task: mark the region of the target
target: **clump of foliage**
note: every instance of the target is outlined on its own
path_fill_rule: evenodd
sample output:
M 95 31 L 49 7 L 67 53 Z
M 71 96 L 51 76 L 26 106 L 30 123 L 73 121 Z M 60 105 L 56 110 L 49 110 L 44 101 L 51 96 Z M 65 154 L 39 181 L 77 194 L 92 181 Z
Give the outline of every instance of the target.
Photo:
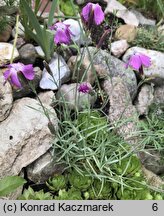
M 116 163 L 113 167 L 113 171 L 118 171 L 119 174 L 122 169 L 121 175 L 125 178 L 121 185 L 118 180 L 119 176 L 118 175 L 115 182 L 105 179 L 101 179 L 93 178 L 85 174 L 80 174 L 74 169 L 70 169 L 69 173 L 61 174 L 52 178 L 48 180 L 47 185 L 51 192 L 43 192 L 43 190 L 36 192 L 30 187 L 24 191 L 22 195 L 19 199 L 23 199 L 30 200 L 28 199 L 39 200 L 45 200 L 49 199 L 62 200 L 106 200 L 110 199 L 123 200 L 146 200 L 159 199 L 163 199 L 162 194 L 153 191 L 148 187 L 146 182 L 142 174 L 139 159 L 133 155 L 129 158 L 124 159 L 121 163 Z M 64 184 L 59 185 L 60 178 Z M 53 181 L 53 188 L 51 185 Z M 126 167 L 124 166 L 126 161 Z
M 150 109 L 149 115 L 142 121 L 140 121 L 140 129 L 141 127 L 140 135 L 142 135 L 144 146 L 145 144 L 145 148 L 155 149 L 160 151 L 164 151 L 164 137 L 163 128 L 164 116 L 164 112 L 155 105 L 152 105 L 152 107 Z
M 7 4 L 3 6 L 0 6 L 0 32 L 2 32 L 7 29 L 8 25 L 13 25 L 15 22 L 15 18 L 14 16 L 15 14 L 18 10 L 11 2 L 7 3 L 9 2 L 4 2 Z
M 52 200 L 53 198 L 52 194 L 48 192 L 44 192 L 43 190 L 38 191 L 34 191 L 30 186 L 28 189 L 24 190 L 23 194 L 17 199 L 22 200 Z
M 138 30 L 136 39 L 132 42 L 131 43 L 132 46 L 138 46 L 143 47 L 147 49 L 150 49 L 159 51 L 164 52 L 164 35 L 163 35 L 158 31 L 156 27 L 149 27 L 147 28 L 139 28 Z
M 78 11 L 78 6 L 73 5 L 73 1 L 67 0 L 60 0 L 60 9 L 64 14 L 64 15 L 68 16 L 72 16 L 76 15 L 75 12 L 77 10 L 74 10 L 74 6 Z

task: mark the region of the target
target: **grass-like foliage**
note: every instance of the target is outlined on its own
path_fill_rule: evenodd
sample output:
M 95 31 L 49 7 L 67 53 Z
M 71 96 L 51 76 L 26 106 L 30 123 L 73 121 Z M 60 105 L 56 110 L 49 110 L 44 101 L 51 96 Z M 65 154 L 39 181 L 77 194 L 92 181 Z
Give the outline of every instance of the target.
M 45 55 L 45 60 L 49 62 L 53 54 L 54 50 L 54 40 L 52 31 L 51 31 L 47 28 L 52 25 L 54 12 L 58 2 L 58 0 L 53 0 L 51 9 L 50 11 L 47 25 L 41 26 L 37 18 L 35 13 L 36 13 L 38 9 L 34 11 L 31 9 L 30 4 L 29 5 L 26 1 L 20 0 L 21 20 L 22 23 L 25 29 L 25 34 L 32 39 L 39 45 L 40 45 Z M 36 7 L 39 8 L 39 1 Z
M 153 149 L 161 151 L 164 151 L 164 131 L 163 127 L 164 117 L 164 112 L 157 110 L 160 108 L 155 105 L 153 105 L 148 116 L 142 121 L 140 121 L 140 125 L 141 131 L 139 131 L 140 135 L 142 135 L 142 142 L 146 149 Z
M 158 31 L 156 27 L 150 27 L 146 28 L 139 28 L 138 30 L 136 39 L 132 42 L 131 43 L 132 46 L 139 46 L 148 49 L 156 50 L 159 51 L 164 52 L 164 35 L 163 35 Z

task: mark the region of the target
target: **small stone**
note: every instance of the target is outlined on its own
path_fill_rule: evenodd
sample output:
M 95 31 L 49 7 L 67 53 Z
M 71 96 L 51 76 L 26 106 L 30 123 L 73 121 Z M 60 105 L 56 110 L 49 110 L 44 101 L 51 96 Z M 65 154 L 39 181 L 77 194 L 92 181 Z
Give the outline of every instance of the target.
M 53 91 L 49 91 L 45 92 L 42 92 L 38 94 L 38 96 L 40 100 L 42 103 L 47 105 L 52 106 L 54 101 L 55 101 L 55 95 Z
M 16 43 L 16 48 L 18 49 L 22 48 L 20 47 L 22 46 L 26 43 L 23 38 L 18 37 Z M 12 44 L 14 44 L 14 39 L 11 41 L 9 42 Z
M 62 85 L 60 89 L 58 91 L 56 95 L 56 99 L 60 102 L 59 103 L 63 105 L 66 104 L 68 110 L 81 110 L 93 106 L 96 100 L 96 95 L 94 91 L 92 92 L 93 94 L 79 92 L 78 89 L 80 84 L 78 83 L 71 83 L 73 84 L 65 85 L 67 84 Z
M 84 82 L 84 81 L 88 82 L 92 85 L 95 81 L 96 77 L 96 71 L 92 65 L 87 57 L 85 57 L 82 59 L 81 60 L 80 55 L 78 59 L 77 56 L 72 56 L 68 61 L 68 65 L 72 74 L 72 76 L 71 76 L 73 81 L 77 80 L 75 81 L 80 82 Z M 79 64 L 78 71 L 77 68 L 76 69 L 74 68 L 77 67 L 77 62 L 79 62 L 80 61 L 82 62 Z
M 9 43 L 1 42 L 0 43 L 0 66 L 4 66 L 2 65 L 9 63 L 11 58 L 13 49 L 13 45 Z M 19 56 L 18 50 L 15 48 L 14 47 L 13 60 L 16 60 Z
M 44 58 L 45 56 L 45 55 L 41 47 L 40 46 L 36 46 L 35 48 L 36 52 L 38 55 L 38 57 Z
M 29 179 L 34 182 L 40 184 L 45 183 L 48 179 L 56 174 L 61 173 L 63 172 L 64 166 L 62 165 L 56 165 L 54 159 L 53 152 L 50 150 L 47 152 L 31 164 L 27 167 L 27 173 L 28 179 Z
M 13 98 L 11 85 L 7 82 L 6 83 L 4 86 L 4 78 L 2 74 L 4 70 L 2 69 L 0 69 L 0 122 L 6 119 L 10 113 L 13 103 Z
M 25 36 L 25 30 L 22 24 L 19 22 L 18 25 L 18 36 L 24 38 Z M 15 38 L 16 32 L 16 26 L 15 26 L 12 31 L 12 37 Z
M 43 110 L 37 100 L 29 98 L 23 98 L 19 100 L 16 100 L 14 104 L 10 114 L 4 121 L 0 123 L 0 132 L 1 130 L 0 139 L 0 178 L 7 176 L 14 175 L 18 175 L 22 169 L 30 164 L 36 160 L 42 155 L 46 153 L 51 147 L 51 144 L 54 138 L 54 134 L 52 135 L 48 127 L 49 120 L 48 119 L 43 112 Z M 50 119 L 53 124 L 55 131 L 58 127 L 58 120 L 55 112 L 53 108 L 49 106 L 44 104 L 45 109 L 48 111 Z
M 128 42 L 132 42 L 135 38 L 137 34 L 137 28 L 135 26 L 129 25 L 122 25 L 116 30 L 115 34 L 115 38 L 118 40 L 124 39 L 125 40 Z
M 27 64 L 33 64 L 35 62 L 36 58 L 36 52 L 35 47 L 31 44 L 26 44 L 22 46 L 19 50 L 20 58 L 22 63 Z
M 119 41 L 112 42 L 111 45 L 111 51 L 113 55 L 119 58 L 121 56 L 122 56 L 129 47 L 129 45 L 126 40 L 117 40 Z
M 144 68 L 144 74 L 146 78 L 149 78 L 149 82 L 153 82 L 156 86 L 164 85 L 164 60 L 163 62 L 164 57 L 164 53 L 158 51 L 152 50 L 147 49 L 139 47 L 130 47 L 126 52 L 123 57 L 123 61 L 126 62 L 127 62 L 131 55 L 133 55 L 135 53 L 141 53 L 150 57 L 151 59 L 151 66 L 148 68 Z
M 141 115 L 147 115 L 149 110 L 149 108 L 152 104 L 154 99 L 154 89 L 152 85 L 144 84 L 141 88 L 140 92 L 139 92 L 137 100 L 135 104 L 137 110 L 140 116 Z
M 29 85 L 27 81 L 22 79 L 21 81 L 22 87 L 21 89 L 13 89 L 13 95 L 14 99 L 16 99 L 24 97 L 30 94 L 31 92 L 32 94 L 32 90 Z M 42 70 L 38 67 L 34 67 L 34 72 L 35 76 L 33 80 L 31 81 L 29 81 L 35 90 L 39 87 L 39 83 L 41 79 L 42 74 Z
M 131 12 L 124 6 L 119 2 L 115 0 L 107 0 L 107 6 L 105 10 L 105 14 L 109 13 L 113 13 L 117 17 L 123 19 L 126 24 L 137 26 L 139 25 L 139 22 L 135 14 Z
M 57 90 L 59 86 L 59 84 L 61 84 L 70 80 L 70 70 L 64 59 L 59 55 L 55 53 L 51 60 L 49 64 L 50 70 L 51 68 L 52 75 L 49 73 L 47 71 L 44 67 L 43 71 L 42 78 L 39 85 L 40 85 L 40 88 L 45 89 Z M 53 74 L 53 78 L 52 76 Z
M 5 29 L 5 30 L 0 33 L 0 42 L 7 42 L 9 39 L 11 35 L 12 29 L 12 27 L 8 25 Z

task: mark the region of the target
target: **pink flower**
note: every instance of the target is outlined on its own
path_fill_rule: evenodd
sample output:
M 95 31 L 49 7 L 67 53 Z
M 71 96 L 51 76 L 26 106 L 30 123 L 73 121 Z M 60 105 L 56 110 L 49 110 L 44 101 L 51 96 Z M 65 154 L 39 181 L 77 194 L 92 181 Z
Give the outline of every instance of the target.
M 18 75 L 21 74 L 27 79 L 29 80 L 33 80 L 34 78 L 34 72 L 32 64 L 26 65 L 22 64 L 24 63 L 14 63 L 10 64 L 7 66 L 8 68 L 4 73 L 3 75 L 5 80 L 5 84 L 7 80 L 14 86 L 18 88 L 21 88 L 22 86 L 19 80 L 19 79 Z
M 73 35 L 69 28 L 69 25 L 67 25 L 62 22 L 58 22 L 49 28 L 52 30 L 56 30 L 55 37 L 54 35 L 54 40 L 55 44 L 58 44 L 56 45 L 64 43 L 65 44 L 69 44 L 71 41 L 71 35 Z
M 89 23 L 93 23 L 91 24 L 96 23 L 94 24 L 99 25 L 103 22 L 104 18 L 104 12 L 103 12 L 101 7 L 98 3 L 96 4 L 92 3 L 88 3 L 82 10 L 82 18 L 83 18 L 85 22 Z
M 139 71 L 143 66 L 147 68 L 151 65 L 151 58 L 141 53 L 136 53 L 132 55 L 129 59 L 127 65 L 126 63 L 126 68 L 129 66 L 133 68 L 135 70 Z
M 91 91 L 92 87 L 90 84 L 90 83 L 83 82 L 85 83 L 81 83 L 79 86 L 78 91 L 84 93 L 89 93 Z

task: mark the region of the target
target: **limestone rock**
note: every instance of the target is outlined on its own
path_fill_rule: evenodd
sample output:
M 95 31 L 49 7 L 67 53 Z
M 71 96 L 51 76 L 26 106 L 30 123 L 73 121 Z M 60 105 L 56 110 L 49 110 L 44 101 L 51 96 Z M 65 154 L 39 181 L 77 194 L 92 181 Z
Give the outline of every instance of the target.
M 147 115 L 149 110 L 150 105 L 153 103 L 154 97 L 154 90 L 153 86 L 146 84 L 144 84 L 141 88 L 140 92 L 139 92 L 137 100 L 135 105 L 137 110 L 140 115 Z
M 70 71 L 68 66 L 65 61 L 62 57 L 63 56 L 57 55 L 59 54 L 54 53 L 54 55 L 49 64 L 49 66 L 51 70 L 52 74 L 48 73 L 46 69 L 44 67 L 43 71 L 42 78 L 39 85 L 40 85 L 40 88 L 45 89 L 49 89 L 54 90 L 58 89 L 59 85 L 65 82 L 69 81 L 70 77 Z
M 122 25 L 116 30 L 115 34 L 115 38 L 118 40 L 124 39 L 125 40 L 128 42 L 132 42 L 135 38 L 137 34 L 137 28 L 135 26 L 131 25 Z
M 137 18 L 134 13 L 131 12 L 124 6 L 119 2 L 115 0 L 107 0 L 107 6 L 105 10 L 106 15 L 108 13 L 112 13 L 116 14 L 117 17 L 123 19 L 125 23 L 131 25 L 138 26 L 139 22 Z M 117 10 L 117 14 L 116 12 Z
M 142 53 L 150 57 L 151 59 L 151 66 L 148 68 L 144 68 L 144 74 L 147 78 L 151 78 L 152 79 L 151 82 L 155 83 L 155 85 L 159 86 L 164 84 L 164 60 L 163 62 L 164 57 L 164 53 L 157 51 L 147 49 L 139 47 L 130 47 L 126 52 L 123 57 L 123 61 L 126 62 L 128 61 L 129 57 L 135 53 Z
M 131 11 L 134 15 L 135 14 L 138 20 L 139 20 L 139 24 L 142 25 L 144 25 L 155 26 L 156 22 L 156 20 L 150 19 L 147 18 L 143 16 L 140 12 L 133 9 L 129 11 Z
M 122 136 L 127 142 L 131 143 L 133 147 L 137 147 L 136 146 L 138 142 L 138 138 L 136 137 L 137 127 L 137 122 L 138 118 L 137 116 L 137 112 L 135 108 L 132 104 L 132 102 L 127 88 L 123 81 L 123 80 L 118 77 L 115 77 L 110 80 L 105 80 L 103 84 L 103 88 L 104 90 L 107 94 L 109 98 L 110 105 L 109 110 L 109 118 L 110 124 L 114 125 L 116 128 L 116 130 L 120 136 Z
M 115 41 L 111 43 L 111 51 L 113 55 L 119 58 L 121 56 L 122 56 L 129 47 L 129 45 L 126 40 L 122 39 L 122 40 Z
M 99 51 L 94 47 L 88 47 L 88 51 L 84 48 L 81 49 L 81 53 L 83 53 L 83 57 L 81 58 L 88 58 L 89 61 L 91 61 L 89 55 L 89 53 L 90 54 L 93 64 L 94 67 L 97 73 L 100 78 L 107 77 L 111 78 L 112 77 L 121 77 L 126 85 L 129 91 L 132 98 L 133 98 L 136 93 L 137 89 L 137 84 L 136 77 L 134 73 L 131 68 L 126 69 L 125 66 L 125 64 L 120 60 L 115 57 L 114 57 L 109 53 L 105 51 L 100 49 Z
M 7 119 L 0 124 L 0 129 L 1 133 L 0 140 L 0 166 L 1 168 L 0 173 L 0 177 L 10 175 L 18 175 L 22 168 L 25 167 L 33 162 L 37 159 L 42 155 L 46 153 L 49 148 L 51 147 L 51 143 L 54 138 L 50 131 L 48 127 L 49 122 L 47 118 L 43 113 L 43 111 L 37 100 L 29 98 L 22 98 L 24 99 L 17 100 L 14 104 L 11 112 Z M 55 111 L 49 106 L 44 105 L 49 112 L 50 117 L 56 131 L 58 127 L 58 123 Z
M 1 66 L 5 64 L 9 63 L 12 55 L 13 45 L 9 43 L 1 42 L 0 43 L 0 66 Z M 13 60 L 16 60 L 19 56 L 18 50 L 16 48 L 14 49 Z
M 93 106 L 96 100 L 96 96 L 97 95 L 93 94 L 92 95 L 87 93 L 78 92 L 79 84 L 77 83 L 71 83 L 73 84 L 65 85 L 67 84 L 62 85 L 60 89 L 58 91 L 56 95 L 56 98 L 60 104 L 64 105 L 65 103 L 68 108 L 68 110 L 77 110 L 75 109 L 81 110 L 85 108 L 87 108 Z M 93 92 L 94 94 L 94 91 Z
M 0 69 L 0 122 L 4 120 L 9 114 L 12 107 L 13 100 L 12 91 L 11 85 L 7 82 L 6 83 L 4 86 L 4 78 L 2 74 L 3 69 Z
M 33 64 L 35 62 L 36 58 L 36 54 L 35 47 L 31 44 L 26 44 L 22 46 L 19 50 L 20 58 L 21 58 L 21 62 L 25 64 Z

